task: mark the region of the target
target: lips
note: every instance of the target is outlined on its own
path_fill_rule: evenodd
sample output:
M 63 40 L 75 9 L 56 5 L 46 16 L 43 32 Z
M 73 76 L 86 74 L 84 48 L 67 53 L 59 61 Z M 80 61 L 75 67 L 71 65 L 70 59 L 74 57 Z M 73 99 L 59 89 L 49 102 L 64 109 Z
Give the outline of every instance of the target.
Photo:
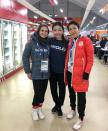
M 76 33 L 72 33 L 72 35 L 76 35 Z

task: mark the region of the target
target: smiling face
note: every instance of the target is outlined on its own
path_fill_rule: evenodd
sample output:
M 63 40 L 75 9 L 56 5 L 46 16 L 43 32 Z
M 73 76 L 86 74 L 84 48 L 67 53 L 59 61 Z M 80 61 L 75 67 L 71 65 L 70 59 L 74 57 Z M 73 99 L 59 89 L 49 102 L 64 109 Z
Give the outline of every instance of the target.
M 42 27 L 41 28 L 39 32 L 39 34 L 42 38 L 46 38 L 48 35 L 48 28 L 44 26 Z
M 62 27 L 58 25 L 57 25 L 55 26 L 54 26 L 52 31 L 54 36 L 57 40 L 62 40 L 62 36 L 64 32 L 63 31 Z
M 68 29 L 69 33 L 70 34 L 72 38 L 74 38 L 78 37 L 79 33 L 79 29 L 78 29 L 77 25 L 71 24 Z

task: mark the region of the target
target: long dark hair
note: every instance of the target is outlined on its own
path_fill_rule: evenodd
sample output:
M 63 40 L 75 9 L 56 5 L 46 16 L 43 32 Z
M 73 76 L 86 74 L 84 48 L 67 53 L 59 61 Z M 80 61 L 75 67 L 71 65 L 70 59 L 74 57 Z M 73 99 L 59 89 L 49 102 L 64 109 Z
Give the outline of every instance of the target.
M 45 43 L 47 40 L 47 38 L 42 38 L 39 33 L 42 27 L 46 27 L 48 30 L 48 35 L 49 33 L 49 29 L 47 25 L 45 24 L 40 24 L 36 32 L 38 36 L 38 41 L 39 39 L 40 44 L 45 44 Z
M 57 22 L 53 23 L 52 27 L 52 31 L 55 26 L 60 26 L 62 29 L 64 33 L 64 29 L 64 28 L 62 24 L 60 22 Z M 66 40 L 64 36 L 64 34 L 62 36 L 62 41 L 65 46 L 66 46 Z
M 45 24 L 40 24 L 37 30 L 37 34 L 39 35 L 39 33 L 42 27 L 46 27 L 48 30 L 48 35 L 49 33 L 49 29 L 47 25 Z

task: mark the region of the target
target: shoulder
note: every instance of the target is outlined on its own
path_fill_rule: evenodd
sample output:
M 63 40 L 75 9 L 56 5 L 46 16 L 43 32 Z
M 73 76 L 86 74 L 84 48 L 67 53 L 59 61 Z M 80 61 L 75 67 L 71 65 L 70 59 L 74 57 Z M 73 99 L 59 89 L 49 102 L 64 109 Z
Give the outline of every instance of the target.
M 86 36 L 83 36 L 79 37 L 83 40 L 90 41 L 92 40 L 88 37 Z
M 51 45 L 55 43 L 55 39 L 53 38 L 48 38 L 48 44 Z
M 88 45 L 89 44 L 93 44 L 90 38 L 86 36 L 82 36 L 81 38 L 80 36 L 80 41 L 83 41 L 83 43 Z
M 28 40 L 25 46 L 26 48 L 29 47 L 27 48 L 32 47 L 33 43 L 33 41 L 32 40 Z

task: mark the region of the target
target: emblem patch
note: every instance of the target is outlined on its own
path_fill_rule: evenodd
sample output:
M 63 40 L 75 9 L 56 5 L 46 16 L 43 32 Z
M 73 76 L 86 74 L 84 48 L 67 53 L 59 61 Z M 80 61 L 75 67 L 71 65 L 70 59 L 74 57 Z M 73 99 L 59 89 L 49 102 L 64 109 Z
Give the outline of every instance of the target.
M 79 41 L 79 46 L 83 46 L 83 41 L 81 41 L 80 43 Z

